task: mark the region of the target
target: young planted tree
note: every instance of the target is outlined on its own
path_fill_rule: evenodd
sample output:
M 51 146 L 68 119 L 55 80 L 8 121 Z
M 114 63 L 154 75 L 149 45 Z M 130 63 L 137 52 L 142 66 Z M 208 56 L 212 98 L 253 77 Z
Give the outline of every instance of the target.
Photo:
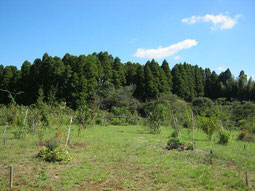
M 156 102 L 150 102 L 145 108 L 145 110 L 149 127 L 152 133 L 160 133 L 160 125 L 162 121 L 166 118 L 167 114 L 167 108 L 163 104 Z
M 220 129 L 221 125 L 220 120 L 215 116 L 208 116 L 210 117 L 202 116 L 198 116 L 198 126 L 207 134 L 210 141 L 212 140 L 214 134 Z

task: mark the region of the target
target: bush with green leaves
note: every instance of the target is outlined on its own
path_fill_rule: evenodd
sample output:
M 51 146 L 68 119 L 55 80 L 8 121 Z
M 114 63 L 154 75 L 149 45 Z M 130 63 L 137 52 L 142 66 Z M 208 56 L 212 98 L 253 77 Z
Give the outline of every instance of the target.
M 185 149 L 185 145 L 181 140 L 177 138 L 172 138 L 172 137 L 168 140 L 167 144 L 166 149 L 171 150 L 176 149 L 180 150 L 184 150 Z
M 231 137 L 231 133 L 229 131 L 222 129 L 223 130 L 219 131 L 219 142 L 217 143 L 222 144 L 226 144 L 230 143 Z
M 219 130 L 221 125 L 220 122 L 220 121 L 217 116 L 208 116 L 210 117 L 202 116 L 198 116 L 198 125 L 208 136 L 209 140 L 212 140 L 213 135 Z
M 207 110 L 212 108 L 214 104 L 214 102 L 210 99 L 206 97 L 198 97 L 194 99 L 192 103 L 192 108 L 196 115 L 197 114 L 201 114 L 205 112 Z
M 72 159 L 72 158 L 68 152 L 66 148 L 62 147 L 58 147 L 53 150 L 48 149 L 50 148 L 44 147 L 38 152 L 37 157 L 42 159 L 48 162 L 62 162 L 66 163 Z
M 162 104 L 154 102 L 155 103 L 150 103 L 149 107 L 148 107 L 146 112 L 147 114 L 147 118 L 149 126 L 150 129 L 152 133 L 160 133 L 160 125 L 161 121 L 163 121 L 167 113 L 166 112 L 166 107 Z
M 37 157 L 49 162 L 62 162 L 66 163 L 72 159 L 72 158 L 65 147 L 60 146 L 60 143 L 58 139 L 56 138 L 52 138 L 48 140 L 47 140 L 45 144 L 42 148 L 37 155 Z

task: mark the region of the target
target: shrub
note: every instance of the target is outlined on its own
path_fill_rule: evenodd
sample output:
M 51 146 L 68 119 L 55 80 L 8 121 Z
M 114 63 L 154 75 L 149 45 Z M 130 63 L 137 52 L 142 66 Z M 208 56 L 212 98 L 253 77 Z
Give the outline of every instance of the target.
M 167 143 L 166 149 L 170 150 L 174 149 L 183 150 L 185 149 L 185 144 L 183 142 L 182 143 L 180 139 L 174 138 L 170 138 Z
M 71 160 L 72 157 L 70 155 L 65 147 L 60 146 L 60 143 L 58 139 L 56 138 L 52 138 L 48 140 L 47 140 L 43 147 L 42 148 L 37 155 L 37 157 L 49 162 L 62 162 L 66 163 Z
M 151 131 L 151 133 L 160 133 L 160 123 L 166 118 L 167 112 L 167 108 L 163 104 L 155 102 L 151 102 L 147 104 L 145 108 L 145 112 L 147 117 L 148 124 Z
M 110 121 L 111 124 L 114 125 L 121 125 L 122 123 L 121 119 L 116 117 L 117 118 L 112 118 Z
M 178 138 L 178 132 L 177 131 L 173 131 L 171 135 L 172 138 Z
M 211 139 L 212 141 L 213 134 L 218 131 L 218 130 L 220 127 L 220 120 L 215 116 L 206 117 L 204 116 L 199 116 L 198 119 L 198 124 L 201 129 L 208 135 L 210 141 Z
M 249 133 L 250 132 L 246 129 L 242 129 L 238 137 L 238 140 L 245 141 L 254 142 L 255 141 L 255 137 Z
M 45 145 L 48 149 L 52 151 L 57 148 L 60 147 L 60 143 L 58 139 L 54 138 L 50 138 L 52 139 L 47 140 Z
M 242 129 L 240 132 L 239 137 L 238 135 L 238 140 L 244 140 L 248 137 L 249 131 L 246 129 Z
M 212 108 L 214 104 L 212 100 L 206 97 L 199 97 L 195 99 L 194 99 L 192 103 L 192 106 L 193 110 L 196 114 L 200 114 L 206 111 L 207 110 Z
M 68 152 L 64 147 L 58 147 L 53 150 L 48 149 L 50 148 L 44 147 L 38 152 L 37 157 L 42 159 L 48 162 L 62 162 L 66 163 L 72 159 L 72 158 Z
M 191 142 L 190 141 L 187 145 L 186 150 L 193 150 L 193 143 Z
M 225 130 L 221 130 L 219 133 L 219 142 L 217 143 L 222 144 L 226 144 L 230 143 L 231 133 L 230 132 Z

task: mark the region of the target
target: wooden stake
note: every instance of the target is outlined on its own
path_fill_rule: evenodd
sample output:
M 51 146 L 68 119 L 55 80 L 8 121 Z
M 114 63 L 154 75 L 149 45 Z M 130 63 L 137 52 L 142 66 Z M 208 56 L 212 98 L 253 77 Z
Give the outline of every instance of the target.
M 32 124 L 33 129 L 33 133 L 35 133 L 35 129 L 34 118 Z
M 105 112 L 103 112 L 103 113 L 102 126 L 104 126 L 105 120 Z
M 213 151 L 211 149 L 210 152 L 210 164 L 212 164 Z
M 80 137 L 81 128 L 79 126 L 78 131 L 78 137 Z
M 71 116 L 70 123 L 67 136 L 65 147 L 66 146 L 68 145 L 68 142 L 70 134 L 71 126 L 72 122 L 72 118 Z
M 193 110 L 192 112 L 192 150 L 194 151 L 195 147 L 194 144 L 195 146 L 194 135 L 194 125 L 193 114 Z
M 26 125 L 26 121 L 28 112 L 28 109 L 27 109 L 25 114 L 24 121 L 24 127 Z
M 248 171 L 246 171 L 246 186 L 249 187 L 249 182 L 248 175 Z
M 6 145 L 6 129 L 5 127 L 4 134 L 4 145 Z
M 12 190 L 13 177 L 13 166 L 11 164 L 10 169 L 10 187 Z

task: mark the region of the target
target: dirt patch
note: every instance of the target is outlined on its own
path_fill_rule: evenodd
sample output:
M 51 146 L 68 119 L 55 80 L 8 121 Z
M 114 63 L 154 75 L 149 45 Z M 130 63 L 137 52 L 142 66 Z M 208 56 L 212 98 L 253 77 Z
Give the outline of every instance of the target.
M 81 147 L 85 147 L 87 145 L 85 143 L 79 142 L 73 142 L 68 146 L 71 148 Z

